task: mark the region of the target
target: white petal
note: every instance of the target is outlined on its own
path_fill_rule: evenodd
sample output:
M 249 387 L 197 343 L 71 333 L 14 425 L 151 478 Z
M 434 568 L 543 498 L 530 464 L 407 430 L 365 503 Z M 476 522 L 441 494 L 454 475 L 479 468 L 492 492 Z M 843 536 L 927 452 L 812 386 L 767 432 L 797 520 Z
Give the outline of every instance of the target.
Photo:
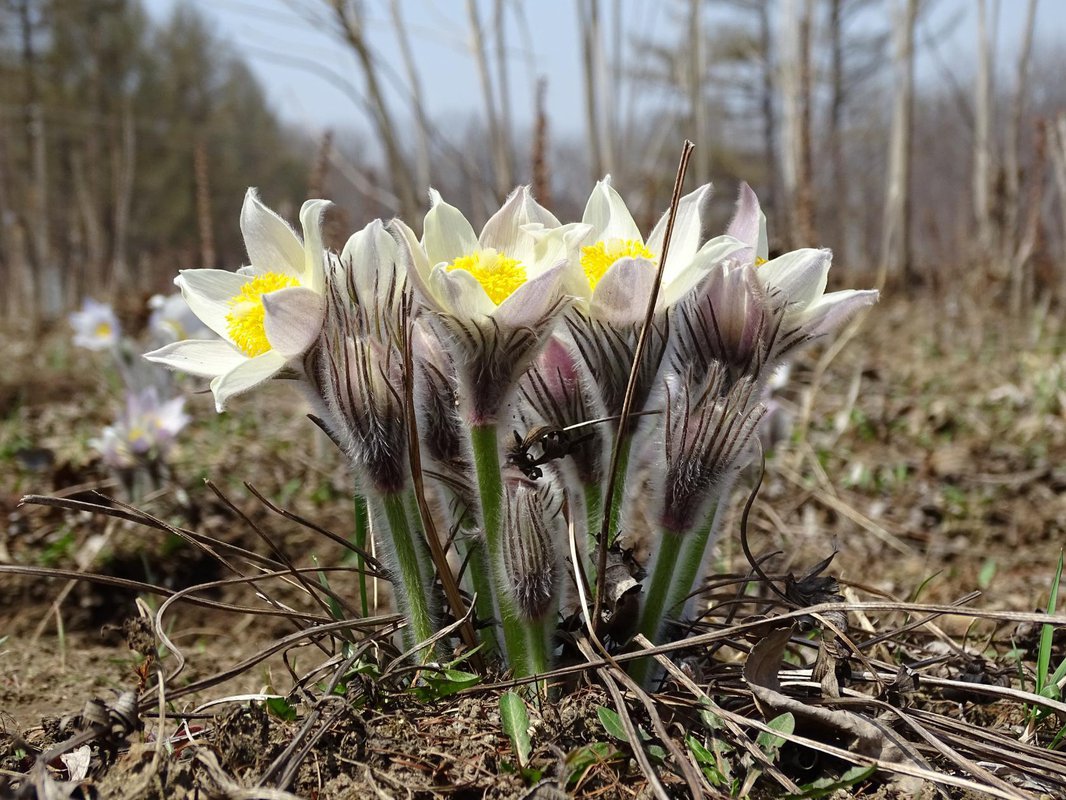
M 461 319 L 475 319 L 491 315 L 496 308 L 496 304 L 490 299 L 482 286 L 468 271 L 460 269 L 451 271 L 446 270 L 443 264 L 435 267 L 430 276 L 430 290 L 441 306 L 442 310 Z
M 639 229 L 620 195 L 611 185 L 609 175 L 597 183 L 590 196 L 581 221 L 594 227 L 597 240 L 623 239 L 643 241 Z
M 250 276 L 223 270 L 205 269 L 182 270 L 175 281 L 189 307 L 203 323 L 218 335 L 228 339 L 228 323 L 225 316 L 231 311 L 230 301 L 239 294 L 243 286 L 251 280 Z
M 751 260 L 750 248 L 742 242 L 730 236 L 719 236 L 706 242 L 688 264 L 673 260 L 672 254 L 668 257 L 664 274 L 661 304 L 669 306 L 679 301 L 695 286 L 701 282 L 711 268 L 727 259 Z
M 502 302 L 492 315 L 501 328 L 515 328 L 538 325 L 549 311 L 563 296 L 564 264 L 561 263 L 520 286 L 507 298 Z
M 647 303 L 653 289 L 657 269 L 655 264 L 647 259 L 635 258 L 622 258 L 612 264 L 594 290 L 589 311 L 593 317 L 619 326 L 641 322 L 646 315 Z
M 286 358 L 280 354 L 272 350 L 253 358 L 247 359 L 228 372 L 213 379 L 211 383 L 211 389 L 215 397 L 217 411 L 222 412 L 229 399 L 252 388 L 276 375 L 286 365 Z
M 432 269 L 425 250 L 410 227 L 398 219 L 389 222 L 389 230 L 398 244 L 398 255 L 405 265 L 406 273 L 414 288 L 414 296 L 422 306 L 438 313 L 446 310 L 437 296 L 435 283 L 431 280 Z
M 727 229 L 727 233 L 751 246 L 757 257 L 765 259 L 765 255 L 759 252 L 760 244 L 765 250 L 765 216 L 761 210 L 759 202 L 755 193 L 746 182 L 742 182 L 740 188 L 734 216 Z
M 262 300 L 265 311 L 264 331 L 272 348 L 288 359 L 302 355 L 320 333 L 324 314 L 324 296 L 310 289 L 302 287 L 290 287 L 263 295 Z
M 822 295 L 825 289 L 831 260 L 831 250 L 806 248 L 787 253 L 757 268 L 756 274 L 765 289 L 791 306 L 805 307 Z
M 305 268 L 304 248 L 298 236 L 284 220 L 262 203 L 254 189 L 248 189 L 242 209 L 240 223 L 251 265 L 261 272 L 277 272 L 299 278 L 304 274 Z
M 680 263 L 689 263 L 708 236 L 709 227 L 705 224 L 712 195 L 712 186 L 708 183 L 680 199 L 667 262 Z M 648 239 L 647 245 L 650 250 L 660 256 L 665 242 L 665 235 L 669 217 L 669 211 L 659 219 Z
M 430 263 L 450 262 L 459 257 L 473 253 L 478 249 L 478 240 L 470 224 L 458 209 L 444 202 L 436 191 L 430 190 L 432 207 L 425 217 L 423 231 L 423 243 Z
M 300 218 L 304 234 L 303 249 L 303 266 L 301 284 L 320 294 L 324 289 L 324 248 L 321 230 L 321 221 L 326 209 L 333 204 L 324 200 L 306 200 L 301 209 Z
M 369 304 L 374 298 L 375 292 L 382 296 L 388 289 L 395 269 L 401 269 L 400 279 L 402 279 L 402 266 L 399 262 L 398 255 L 400 245 L 388 231 L 380 220 L 374 220 L 363 229 L 350 237 L 342 252 L 341 259 L 352 277 L 360 302 Z
M 144 355 L 147 360 L 165 365 L 189 374 L 206 377 L 215 377 L 226 373 L 248 359 L 232 345 L 227 342 L 219 340 L 185 340 L 169 344 Z
M 521 186 L 512 192 L 502 207 L 488 220 L 479 238 L 480 248 L 492 248 L 527 265 L 534 259 L 534 250 L 535 240 L 522 228 L 528 224 L 536 224 L 542 227 L 557 227 L 560 223 L 554 216 L 534 200 L 527 186 Z
M 810 305 L 804 315 L 804 324 L 811 336 L 818 336 L 832 332 L 858 311 L 877 302 L 880 294 L 875 290 L 846 290 L 826 294 Z

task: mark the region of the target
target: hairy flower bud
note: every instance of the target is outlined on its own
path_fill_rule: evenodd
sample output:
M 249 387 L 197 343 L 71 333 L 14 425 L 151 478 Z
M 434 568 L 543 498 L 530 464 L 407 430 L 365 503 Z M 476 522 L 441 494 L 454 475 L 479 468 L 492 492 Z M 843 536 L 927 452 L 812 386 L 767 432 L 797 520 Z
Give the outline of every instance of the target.
M 558 527 L 559 508 L 554 508 L 547 489 L 540 485 L 518 478 L 505 483 L 504 547 L 504 577 L 507 583 L 506 590 L 512 595 L 517 612 L 527 621 L 535 622 L 545 617 L 552 609 L 558 598 L 557 583 L 559 579 L 554 540 Z

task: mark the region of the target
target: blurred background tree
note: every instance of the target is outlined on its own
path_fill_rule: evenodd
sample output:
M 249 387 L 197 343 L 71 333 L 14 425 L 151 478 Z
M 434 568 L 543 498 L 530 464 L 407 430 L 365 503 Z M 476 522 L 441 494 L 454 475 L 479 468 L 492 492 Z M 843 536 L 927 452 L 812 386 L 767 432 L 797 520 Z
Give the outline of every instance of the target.
M 476 218 L 486 218 L 514 182 L 530 182 L 561 217 L 578 217 L 592 181 L 609 171 L 647 227 L 667 205 L 679 143 L 688 136 L 698 144 L 688 183 L 716 182 L 718 223 L 725 227 L 738 180 L 751 182 L 771 216 L 774 248 L 816 245 L 835 249 L 838 279 L 854 284 L 861 270 L 914 291 L 986 290 L 1014 311 L 1066 295 L 1066 88 L 1061 51 L 1041 43 L 1041 22 L 1063 10 L 1034 0 L 1008 4 L 984 0 L 593 0 L 541 5 L 515 0 L 473 0 L 439 6 L 402 0 L 228 0 L 210 6 L 170 0 L 0 0 L 0 305 L 8 319 L 56 319 L 87 293 L 137 304 L 147 292 L 167 289 L 176 268 L 238 265 L 245 259 L 236 216 L 246 186 L 258 185 L 268 203 L 291 220 L 307 195 L 328 196 L 339 204 L 326 226 L 334 245 L 371 218 L 400 213 L 417 227 L 429 184 Z M 300 75 L 304 86 L 330 85 L 346 104 L 321 121 L 260 80 L 279 68 Z M 573 109 L 551 111 L 552 86 L 533 22 L 548 14 L 561 40 L 547 49 L 572 65 Z M 442 67 L 438 48 L 447 46 L 470 68 L 461 81 Z M 434 104 L 443 79 L 465 105 L 447 113 Z M 319 37 L 320 47 L 296 46 L 299 31 Z M 945 45 L 965 37 L 963 58 Z
M 281 212 L 291 214 L 303 198 L 310 147 L 305 139 L 281 126 L 246 64 L 234 57 L 192 7 L 181 5 L 163 25 L 152 24 L 136 0 L 0 0 L 0 269 L 8 315 L 55 318 L 86 293 L 114 294 L 117 300 L 143 300 L 144 293 L 167 289 L 176 268 L 242 263 L 245 254 L 236 221 L 245 188 L 254 183 Z

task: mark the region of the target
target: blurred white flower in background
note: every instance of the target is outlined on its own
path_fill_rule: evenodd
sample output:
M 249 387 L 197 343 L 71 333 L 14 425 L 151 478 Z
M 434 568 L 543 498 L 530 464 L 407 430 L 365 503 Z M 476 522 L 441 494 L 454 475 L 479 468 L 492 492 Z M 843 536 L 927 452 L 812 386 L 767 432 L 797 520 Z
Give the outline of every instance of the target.
M 110 305 L 86 297 L 81 309 L 70 314 L 69 321 L 74 331 L 73 341 L 75 345 L 96 351 L 106 350 L 115 347 L 121 337 L 121 327 L 117 317 Z
M 203 324 L 189 306 L 179 291 L 169 295 L 156 294 L 149 299 L 148 306 L 151 311 L 148 323 L 148 331 L 153 338 L 166 342 L 174 342 L 189 339 L 212 338 L 213 334 L 207 326 Z
M 121 469 L 133 467 L 139 462 L 160 461 L 167 456 L 176 436 L 191 419 L 184 411 L 184 398 L 180 397 L 163 402 L 159 398 L 158 390 L 154 387 L 148 387 L 142 390 L 127 392 L 125 409 L 115 424 L 104 428 L 100 437 L 90 440 L 89 444 L 98 451 L 106 464 L 112 468 Z

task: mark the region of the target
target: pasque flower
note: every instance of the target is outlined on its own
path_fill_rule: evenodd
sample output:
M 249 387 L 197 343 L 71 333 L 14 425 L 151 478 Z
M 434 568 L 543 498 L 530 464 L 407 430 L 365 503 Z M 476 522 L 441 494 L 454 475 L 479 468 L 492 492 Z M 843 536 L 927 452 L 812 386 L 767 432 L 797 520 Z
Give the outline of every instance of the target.
M 425 217 L 423 239 L 418 243 L 409 228 L 406 232 L 414 266 L 411 276 L 423 303 L 436 315 L 451 343 L 465 400 L 464 412 L 471 423 L 482 424 L 494 422 L 517 379 L 538 352 L 565 303 L 563 285 L 563 263 L 550 264 L 535 258 L 533 237 L 523 229 L 528 225 L 558 226 L 556 218 L 534 201 L 527 186 L 514 190 L 500 210 L 489 219 L 478 237 L 462 213 L 431 191 L 432 207 Z
M 115 347 L 121 336 L 121 327 L 114 311 L 110 305 L 95 300 L 87 297 L 83 302 L 81 309 L 71 314 L 69 320 L 74 332 L 74 345 L 97 351 Z
M 765 220 L 756 195 L 747 184 L 742 183 L 736 213 L 728 229 L 728 234 L 745 243 L 750 249 L 736 254 L 738 263 L 754 267 L 755 277 L 767 297 L 772 313 L 781 313 L 780 325 L 769 342 L 765 362 L 773 366 L 796 347 L 833 331 L 859 310 L 876 302 L 878 298 L 877 290 L 847 290 L 825 293 L 832 254 L 828 249 L 803 248 L 769 260 Z
M 154 294 L 147 303 L 151 312 L 149 317 L 148 328 L 153 337 L 160 342 L 172 342 L 187 339 L 212 337 L 212 333 L 194 313 L 179 291 L 168 295 Z
M 645 242 L 621 195 L 613 188 L 609 176 L 597 183 L 587 202 L 581 222 L 552 229 L 537 225 L 526 226 L 537 242 L 537 256 L 542 262 L 563 259 L 567 265 L 566 290 L 578 299 L 565 319 L 572 339 L 599 385 L 609 414 L 616 415 L 620 410 L 637 340 L 665 246 L 668 215 L 662 216 Z M 687 294 L 715 264 L 747 248 L 745 244 L 727 235 L 709 240 L 706 213 L 712 192 L 708 184 L 680 199 L 659 296 L 658 309 L 637 389 L 637 406 L 642 406 L 666 343 L 667 310 Z
M 397 241 L 377 219 L 351 237 L 339 257 L 330 255 L 326 271 L 326 317 L 317 344 L 307 357 L 308 378 L 329 410 L 328 420 L 358 470 L 376 491 L 387 493 L 401 492 L 406 486 L 408 472 L 406 423 L 402 391 L 404 380 L 402 342 L 404 315 L 409 309 L 409 291 Z
M 113 468 L 125 468 L 133 466 L 139 459 L 164 459 L 176 436 L 185 426 L 190 418 L 184 411 L 184 398 L 178 397 L 161 403 L 156 387 L 149 387 L 138 391 L 127 391 L 125 409 L 114 425 L 104 428 L 100 437 L 89 442 L 101 455 L 106 463 Z
M 319 334 L 324 314 L 323 283 L 324 254 L 319 221 L 327 202 L 309 199 L 300 212 L 303 240 L 277 215 L 262 204 L 254 190 L 248 190 L 241 214 L 241 227 L 251 264 L 234 272 L 215 269 L 182 270 L 176 282 L 189 306 L 204 324 L 222 339 L 178 341 L 145 355 L 149 359 L 189 373 L 209 377 L 218 410 L 222 411 L 229 399 L 279 374 L 285 367 L 298 365 L 301 357 Z

